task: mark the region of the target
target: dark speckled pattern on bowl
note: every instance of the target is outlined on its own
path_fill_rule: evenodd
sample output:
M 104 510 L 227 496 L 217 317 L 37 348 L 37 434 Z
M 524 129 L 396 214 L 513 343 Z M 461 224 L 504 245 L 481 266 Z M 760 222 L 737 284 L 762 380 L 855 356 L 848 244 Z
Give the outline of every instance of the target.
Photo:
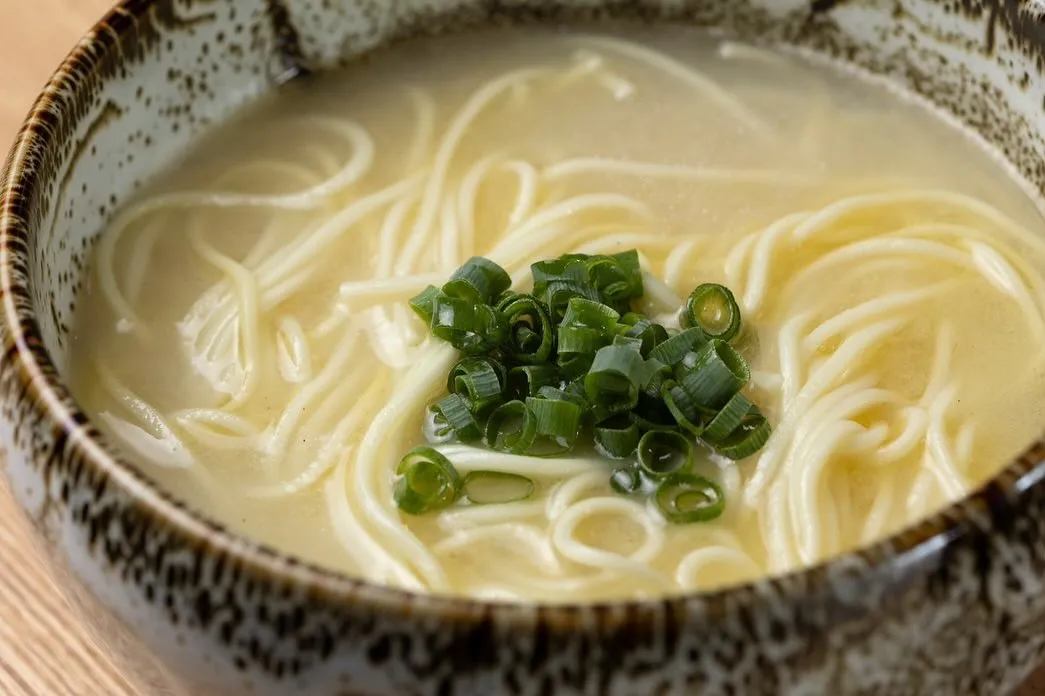
M 226 532 L 167 496 L 109 446 L 81 412 L 62 383 L 68 333 L 90 243 L 116 207 L 208 126 L 287 78 L 359 56 L 399 38 L 484 23 L 548 22 L 615 16 L 721 26 L 747 39 L 795 43 L 846 58 L 922 93 L 979 130 L 1040 190 L 1045 182 L 1045 25 L 1039 3 L 1010 0 L 416 0 L 125 0 L 74 50 L 40 97 L 8 160 L 3 180 L 0 244 L 2 463 L 19 501 L 52 554 L 55 570 L 108 646 L 139 674 L 149 694 L 402 696 L 777 694 L 994 695 L 1013 689 L 1045 653 L 1045 442 L 1039 442 L 974 496 L 892 539 L 805 572 L 704 596 L 593 606 L 518 606 L 414 595 L 351 580 L 304 564 Z

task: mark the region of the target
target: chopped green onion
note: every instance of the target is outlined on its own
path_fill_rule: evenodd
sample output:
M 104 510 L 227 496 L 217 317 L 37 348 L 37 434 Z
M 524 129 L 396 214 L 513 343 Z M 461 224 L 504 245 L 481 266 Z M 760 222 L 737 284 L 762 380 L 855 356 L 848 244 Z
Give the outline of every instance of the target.
M 608 343 L 611 335 L 616 329 L 620 315 L 612 308 L 600 302 L 579 297 L 575 297 L 570 300 L 561 322 L 562 326 L 583 326 L 596 329 L 606 337 Z
M 639 466 L 650 478 L 659 479 L 676 472 L 689 470 L 692 460 L 692 445 L 686 437 L 677 432 L 665 431 L 651 431 L 644 434 L 637 445 L 637 457 Z
M 762 448 L 768 440 L 771 433 L 771 428 L 764 415 L 748 415 L 741 423 L 729 436 L 712 445 L 717 453 L 729 459 L 736 460 L 741 460 L 754 454 Z
M 529 450 L 533 443 L 536 436 L 536 423 L 532 413 L 522 401 L 509 401 L 496 408 L 490 415 L 486 425 L 485 440 L 487 445 L 493 449 L 514 454 L 522 454 Z
M 405 456 L 398 465 L 396 473 L 400 476 L 394 487 L 394 498 L 399 509 L 408 514 L 417 515 L 447 507 L 457 500 L 462 484 L 461 477 L 448 459 L 436 450 L 426 447 L 417 447 Z
M 531 295 L 516 294 L 507 297 L 498 304 L 496 309 L 501 313 L 503 322 L 507 328 L 507 340 L 505 347 L 511 357 L 525 364 L 540 364 L 548 361 L 553 350 L 555 335 L 550 318 L 543 305 Z
M 535 486 L 532 480 L 524 476 L 512 473 L 494 471 L 478 470 L 469 473 L 465 476 L 463 484 L 463 492 L 465 497 L 474 504 L 500 504 L 514 502 L 528 498 L 533 494 Z
M 655 504 L 669 522 L 680 524 L 710 521 L 720 516 L 725 508 L 724 494 L 720 487 L 709 479 L 684 472 L 677 472 L 666 477 L 659 485 L 654 495 Z
M 473 414 L 479 415 L 500 403 L 503 399 L 506 376 L 503 366 L 491 358 L 481 357 L 469 357 L 456 362 L 448 376 L 447 387 L 451 394 L 460 394 L 465 397 Z
M 434 305 L 436 298 L 442 293 L 439 289 L 431 285 L 429 285 L 420 293 L 409 300 L 409 304 L 412 309 L 422 320 L 426 325 L 430 325 L 434 311 Z
M 619 326 L 623 336 L 639 339 L 642 343 L 641 351 L 644 357 L 649 357 L 652 350 L 669 338 L 667 331 L 662 325 L 653 322 L 638 314 L 630 313 L 622 315 Z
M 649 357 L 671 367 L 680 364 L 688 353 L 706 344 L 707 340 L 700 328 L 690 328 L 668 338 L 650 351 Z
M 474 355 L 486 353 L 503 342 L 504 328 L 497 313 L 490 306 L 444 295 L 437 296 L 434 302 L 430 330 L 433 335 L 448 342 L 466 354 Z
M 707 283 L 699 286 L 692 292 L 687 301 L 686 307 L 681 316 L 681 322 L 683 326 L 700 328 L 710 338 L 729 342 L 734 338 L 740 330 L 741 318 L 739 307 L 732 292 L 727 288 L 719 284 Z
M 610 478 L 610 483 L 611 487 L 615 492 L 626 495 L 638 492 L 642 489 L 643 483 L 641 472 L 634 466 L 626 466 L 614 470 Z
M 646 380 L 645 362 L 636 346 L 612 345 L 601 348 L 596 354 L 591 367 L 584 380 L 585 392 L 590 403 L 600 405 L 612 414 L 630 410 L 637 404 L 640 391 L 645 386 Z
M 629 415 L 632 421 L 642 432 L 657 431 L 678 431 L 678 425 L 662 399 L 654 397 L 644 392 L 639 395 L 639 402 Z
M 704 428 L 701 409 L 690 397 L 686 391 L 676 383 L 672 381 L 666 381 L 663 385 L 661 394 L 663 402 L 679 426 L 697 437 L 702 436 Z
M 743 394 L 737 393 L 727 403 L 708 423 L 703 432 L 703 438 L 712 443 L 723 440 L 737 428 L 752 409 L 753 405 Z
M 702 407 L 717 410 L 724 406 L 730 398 L 744 387 L 750 379 L 750 371 L 745 361 L 733 347 L 721 340 L 712 340 L 698 351 L 690 368 L 679 370 L 678 383 L 692 400 Z
M 475 303 L 489 304 L 511 286 L 511 279 L 508 273 L 496 263 L 483 257 L 472 257 L 453 273 L 443 288 L 445 295 Z
M 436 416 L 436 423 L 447 427 L 437 431 L 437 435 L 445 435 L 448 428 L 461 442 L 470 442 L 480 439 L 482 434 L 468 401 L 459 394 L 453 393 L 442 398 L 431 407 Z
M 509 391 L 516 399 L 523 399 L 528 396 L 536 396 L 542 387 L 558 385 L 560 381 L 559 370 L 554 364 L 544 364 L 542 365 L 525 365 L 512 368 L 508 374 Z
M 571 400 L 528 397 L 525 401 L 526 408 L 530 411 L 535 422 L 536 437 L 549 440 L 557 447 L 556 453 L 571 450 L 576 441 L 580 428 L 583 412 L 581 406 Z
M 631 457 L 634 453 L 641 436 L 639 428 L 628 416 L 617 416 L 593 428 L 595 447 L 598 453 L 613 459 L 625 459 Z

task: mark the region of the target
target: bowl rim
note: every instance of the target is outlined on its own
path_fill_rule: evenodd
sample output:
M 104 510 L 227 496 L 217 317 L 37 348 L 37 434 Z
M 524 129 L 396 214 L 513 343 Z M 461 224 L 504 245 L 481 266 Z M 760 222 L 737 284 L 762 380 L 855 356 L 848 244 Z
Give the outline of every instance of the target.
M 401 615 L 421 613 L 452 621 L 468 621 L 494 610 L 499 621 L 531 625 L 536 610 L 555 620 L 552 626 L 570 628 L 587 612 L 602 609 L 665 607 L 672 611 L 697 603 L 713 617 L 730 613 L 738 606 L 769 596 L 784 600 L 829 594 L 833 578 L 856 571 L 865 576 L 897 564 L 905 568 L 933 556 L 959 540 L 985 531 L 976 514 L 1014 506 L 1017 499 L 1045 479 L 1045 438 L 1035 441 L 1010 463 L 966 497 L 880 541 L 826 559 L 813 566 L 707 592 L 689 592 L 648 599 L 629 599 L 582 603 L 512 602 L 445 594 L 415 592 L 360 579 L 286 553 L 232 531 L 168 493 L 107 442 L 75 400 L 45 348 L 32 298 L 30 201 L 38 189 L 47 184 L 30 159 L 62 145 L 53 124 L 67 117 L 61 110 L 60 97 L 76 98 L 106 58 L 111 59 L 121 40 L 163 0 L 121 0 L 86 33 L 51 76 L 27 116 L 8 155 L 0 184 L 0 333 L 3 337 L 4 363 L 15 379 L 5 380 L 5 390 L 17 392 L 53 430 L 55 439 L 63 438 L 70 457 L 79 460 L 95 474 L 117 485 L 138 513 L 214 557 L 225 557 L 253 577 L 286 585 L 335 605 L 365 604 L 369 609 Z

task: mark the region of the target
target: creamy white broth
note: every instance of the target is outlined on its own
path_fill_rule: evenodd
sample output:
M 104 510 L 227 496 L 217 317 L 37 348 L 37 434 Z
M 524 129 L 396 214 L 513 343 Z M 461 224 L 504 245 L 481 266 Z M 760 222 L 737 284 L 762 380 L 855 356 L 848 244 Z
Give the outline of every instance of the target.
M 790 54 L 754 49 L 689 29 L 633 27 L 610 33 L 505 30 L 408 42 L 341 73 L 290 85 L 214 133 L 124 210 L 102 236 L 75 328 L 73 380 L 77 397 L 136 463 L 172 492 L 234 529 L 308 560 L 358 576 L 411 588 L 502 598 L 575 601 L 704 590 L 801 567 L 881 538 L 954 500 L 996 472 L 1039 433 L 1045 396 L 1042 349 L 1045 253 L 1039 209 L 1009 172 L 971 138 L 924 107 L 864 78 Z M 748 327 L 741 348 L 755 375 L 748 392 L 769 417 L 775 431 L 765 449 L 742 463 L 701 456 L 697 470 L 719 482 L 727 496 L 726 514 L 710 524 L 670 525 L 643 502 L 611 493 L 609 464 L 581 449 L 550 472 L 552 461 L 500 460 L 458 447 L 448 452 L 464 468 L 539 470 L 533 498 L 503 506 L 462 506 L 420 517 L 400 515 L 390 494 L 395 466 L 421 438 L 425 406 L 439 396 L 455 352 L 426 336 L 404 303 L 416 290 L 441 280 L 471 255 L 490 255 L 524 283 L 530 262 L 574 251 L 606 253 L 637 248 L 656 287 L 647 286 L 651 313 L 703 282 L 721 282 L 735 291 Z

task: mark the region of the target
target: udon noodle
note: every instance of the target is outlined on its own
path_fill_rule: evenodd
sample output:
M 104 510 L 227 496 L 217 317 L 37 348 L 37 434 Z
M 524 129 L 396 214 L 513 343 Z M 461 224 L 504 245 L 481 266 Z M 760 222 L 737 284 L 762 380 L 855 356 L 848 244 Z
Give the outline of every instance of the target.
M 201 509 L 265 542 L 364 578 L 405 588 L 504 599 L 574 601 L 702 590 L 803 567 L 882 538 L 957 499 L 991 475 L 1036 434 L 1045 397 L 1045 242 L 1036 209 L 990 157 L 922 108 L 863 80 L 791 56 L 690 33 L 647 30 L 638 40 L 609 35 L 527 33 L 442 40 L 373 60 L 354 77 L 294 87 L 220 137 L 112 219 L 96 248 L 95 279 L 79 321 L 73 368 L 78 396 L 134 462 Z M 606 462 L 583 449 L 556 459 L 504 454 L 458 443 L 435 444 L 462 473 L 482 468 L 522 474 L 538 482 L 534 497 L 504 504 L 462 505 L 419 518 L 404 517 L 393 502 L 393 471 L 403 453 L 422 439 L 424 409 L 440 394 L 457 351 L 428 336 L 405 302 L 429 284 L 439 284 L 469 256 L 484 255 L 505 267 L 523 290 L 530 262 L 570 252 L 605 253 L 637 248 L 646 283 L 645 311 L 668 323 L 693 284 L 709 278 L 733 288 L 748 324 L 741 349 L 754 370 L 751 388 L 775 429 L 759 454 L 737 464 L 705 452 L 697 467 L 725 490 L 727 513 L 713 523 L 669 526 L 648 504 L 610 492 Z

